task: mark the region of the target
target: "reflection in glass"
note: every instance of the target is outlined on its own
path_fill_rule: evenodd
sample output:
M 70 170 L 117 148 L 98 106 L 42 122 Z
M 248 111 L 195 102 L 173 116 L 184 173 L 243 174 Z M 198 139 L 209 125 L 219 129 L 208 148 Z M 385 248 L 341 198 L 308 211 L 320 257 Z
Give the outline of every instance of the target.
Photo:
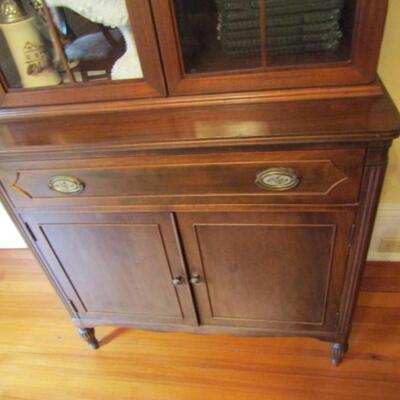
M 276 65 L 309 64 L 345 60 L 349 57 L 349 45 L 352 35 L 352 24 L 357 0 L 178 0 L 174 0 L 176 16 L 181 43 L 183 62 L 187 73 L 207 72 L 266 67 Z
M 67 83 L 103 80 L 140 79 L 143 75 L 134 37 L 131 28 L 125 0 L 46 0 L 0 0 L 0 67 L 9 88 L 43 87 Z M 13 14 L 14 18 L 9 17 Z
M 254 57 L 249 56 L 245 57 L 236 57 L 236 53 L 235 49 L 230 50 L 229 45 L 225 46 L 221 36 L 224 15 L 221 8 L 221 2 L 214 0 L 174 0 L 175 10 L 179 30 L 182 52 L 186 73 L 207 72 L 241 69 L 257 68 L 261 66 L 260 58 L 256 53 Z M 259 29 L 259 19 L 252 20 L 255 29 Z M 246 3 L 245 7 L 239 6 L 238 11 L 246 12 Z

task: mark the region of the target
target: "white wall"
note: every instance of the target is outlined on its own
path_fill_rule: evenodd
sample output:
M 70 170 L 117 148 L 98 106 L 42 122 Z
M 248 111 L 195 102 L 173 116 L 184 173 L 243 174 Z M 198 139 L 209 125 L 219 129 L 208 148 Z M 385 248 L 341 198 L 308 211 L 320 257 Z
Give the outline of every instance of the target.
M 1 204 L 0 205 L 0 248 L 23 248 L 27 246 L 24 241 L 18 232 L 13 223 Z

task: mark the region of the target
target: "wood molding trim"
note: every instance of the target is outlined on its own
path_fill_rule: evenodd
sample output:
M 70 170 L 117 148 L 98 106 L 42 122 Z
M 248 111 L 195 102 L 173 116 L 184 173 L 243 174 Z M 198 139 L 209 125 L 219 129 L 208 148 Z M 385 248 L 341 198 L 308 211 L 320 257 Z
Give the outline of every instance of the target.
M 348 269 L 346 281 L 349 284 L 345 287 L 343 298 L 347 300 L 341 307 L 340 315 L 346 316 L 339 322 L 339 331 L 347 338 L 351 328 L 351 321 L 354 311 L 357 298 L 358 288 L 360 284 L 363 269 L 365 265 L 369 245 L 372 234 L 373 226 L 371 223 L 375 218 L 377 211 L 381 191 L 383 184 L 387 163 L 381 161 L 379 165 L 367 165 L 364 172 L 362 190 L 360 198 L 363 199 L 356 217 L 355 226 L 356 227 L 353 245 L 349 255 L 348 264 Z M 379 150 L 373 149 L 371 151 L 374 155 L 379 154 L 381 158 L 387 157 L 388 148 Z
M 54 117 L 76 115 L 97 114 L 154 110 L 172 109 L 189 107 L 216 106 L 226 105 L 257 104 L 305 100 L 321 100 L 343 98 L 376 97 L 383 95 L 383 89 L 376 81 L 373 85 L 343 86 L 327 88 L 315 88 L 282 90 L 260 91 L 223 94 L 217 94 L 144 99 L 75 104 L 54 105 L 30 107 L 18 107 L 0 108 L 0 121 L 4 122 L 25 119 L 40 119 L 48 117 Z
M 296 66 L 296 73 L 295 77 L 286 68 L 274 67 L 265 69 L 261 68 L 248 71 L 227 71 L 223 73 L 197 74 L 187 74 L 184 68 L 178 30 L 176 22 L 174 5 L 172 0 L 151 0 L 152 7 L 164 65 L 169 92 L 174 95 L 231 92 L 239 92 L 247 88 L 272 90 L 278 88 L 336 86 L 346 84 L 358 85 L 371 83 L 375 79 L 379 50 L 377 45 L 382 39 L 384 22 L 387 9 L 387 0 L 361 0 L 356 2 L 354 20 L 354 33 L 352 39 L 352 52 L 347 59 L 328 64 L 319 64 L 317 69 L 309 66 Z

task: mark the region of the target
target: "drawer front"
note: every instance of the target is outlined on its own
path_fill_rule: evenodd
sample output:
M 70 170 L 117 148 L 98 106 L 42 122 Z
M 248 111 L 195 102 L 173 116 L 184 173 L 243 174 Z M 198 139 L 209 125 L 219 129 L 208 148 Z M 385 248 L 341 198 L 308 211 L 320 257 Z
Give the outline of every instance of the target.
M 361 149 L 339 149 L 299 151 L 203 154 L 155 156 L 140 156 L 109 158 L 54 160 L 0 163 L 0 178 L 8 194 L 16 206 L 23 207 L 70 205 L 130 205 L 155 204 L 159 205 L 182 204 L 258 204 L 281 203 L 352 203 L 357 202 L 365 151 Z

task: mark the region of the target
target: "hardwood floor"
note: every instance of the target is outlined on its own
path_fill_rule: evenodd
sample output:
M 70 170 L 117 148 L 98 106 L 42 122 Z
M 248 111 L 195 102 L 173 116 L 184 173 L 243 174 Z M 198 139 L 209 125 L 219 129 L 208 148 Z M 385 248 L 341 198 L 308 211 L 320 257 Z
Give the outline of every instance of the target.
M 368 265 L 365 272 L 350 343 L 350 351 L 339 369 L 330 366 L 328 344 L 312 339 L 252 338 L 201 336 L 183 334 L 146 333 L 141 331 L 107 328 L 97 328 L 97 335 L 103 346 L 97 351 L 90 351 L 78 336 L 66 313 L 43 274 L 27 250 L 0 250 L 0 400 L 82 399 L 199 400 L 232 400 L 355 399 L 400 399 L 400 264 L 374 263 Z

